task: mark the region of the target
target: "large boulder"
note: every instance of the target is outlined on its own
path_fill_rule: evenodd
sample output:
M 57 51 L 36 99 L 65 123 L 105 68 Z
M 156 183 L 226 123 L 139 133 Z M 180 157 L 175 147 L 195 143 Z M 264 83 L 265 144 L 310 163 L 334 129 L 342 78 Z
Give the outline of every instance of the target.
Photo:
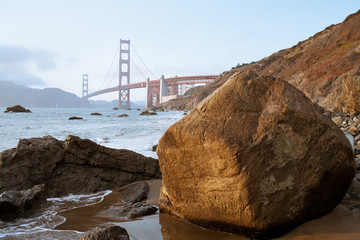
M 126 229 L 116 225 L 101 225 L 85 233 L 81 236 L 79 240 L 128 240 L 130 239 Z
M 68 136 L 65 141 L 60 141 L 50 136 L 40 138 L 21 139 L 16 148 L 6 150 L 0 153 L 0 192 L 8 190 L 20 190 L 30 188 L 37 184 L 45 184 L 47 191 L 47 197 L 62 196 L 70 193 L 74 194 L 89 193 L 123 186 L 133 182 L 157 178 L 161 178 L 161 174 L 157 160 L 125 149 L 113 149 L 101 146 L 87 139 L 83 139 L 73 136 Z
M 11 219 L 15 218 L 20 217 L 25 213 L 29 212 L 35 209 L 40 205 L 42 201 L 45 201 L 44 184 L 40 185 L 37 185 L 30 189 L 19 191 L 6 191 L 0 194 L 0 219 Z
M 285 81 L 271 77 L 258 76 L 253 72 L 234 75 L 229 81 L 203 101 L 191 112 L 169 128 L 160 140 L 157 148 L 157 152 L 163 177 L 159 203 L 160 211 L 168 213 L 205 227 L 241 234 L 251 237 L 271 237 L 279 235 L 307 220 L 318 217 L 329 212 L 340 202 L 354 177 L 355 167 L 352 147 L 344 135 L 330 118 L 323 115 L 320 108 L 309 100 L 303 93 Z

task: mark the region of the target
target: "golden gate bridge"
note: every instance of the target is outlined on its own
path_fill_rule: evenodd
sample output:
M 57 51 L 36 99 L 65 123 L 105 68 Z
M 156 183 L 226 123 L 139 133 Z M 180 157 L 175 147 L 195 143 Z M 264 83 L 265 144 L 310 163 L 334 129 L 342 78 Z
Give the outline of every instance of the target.
M 182 76 L 166 78 L 162 75 L 159 79 L 153 79 L 147 78 L 146 81 L 134 83 L 130 83 L 130 40 L 122 40 L 121 38 L 119 47 L 120 51 L 118 85 L 113 87 L 106 88 L 89 93 L 89 85 L 88 74 L 83 74 L 82 83 L 82 99 L 85 101 L 90 98 L 95 96 L 112 92 L 119 92 L 118 104 L 118 108 L 126 109 L 130 107 L 130 89 L 146 88 L 146 108 L 157 106 L 162 103 L 175 98 L 184 94 L 187 90 L 200 84 L 207 84 L 215 80 L 219 76 L 217 75 Z

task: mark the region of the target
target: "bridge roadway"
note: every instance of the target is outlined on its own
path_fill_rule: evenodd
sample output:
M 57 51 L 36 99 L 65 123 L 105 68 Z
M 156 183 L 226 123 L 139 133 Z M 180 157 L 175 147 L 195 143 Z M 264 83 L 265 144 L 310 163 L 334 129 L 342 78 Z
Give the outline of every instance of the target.
M 159 88 L 161 80 L 162 79 L 157 79 L 159 80 L 151 80 L 143 82 L 135 83 L 113 87 L 96 91 L 87 95 L 83 97 L 87 99 L 95 96 L 107 93 L 114 92 L 122 90 L 134 89 L 139 88 L 146 88 L 147 86 L 147 82 L 149 87 L 154 87 Z M 169 86 L 174 85 L 195 84 L 208 83 L 212 81 L 218 77 L 218 75 L 203 75 L 199 76 L 184 76 L 178 77 L 164 78 L 165 83 Z

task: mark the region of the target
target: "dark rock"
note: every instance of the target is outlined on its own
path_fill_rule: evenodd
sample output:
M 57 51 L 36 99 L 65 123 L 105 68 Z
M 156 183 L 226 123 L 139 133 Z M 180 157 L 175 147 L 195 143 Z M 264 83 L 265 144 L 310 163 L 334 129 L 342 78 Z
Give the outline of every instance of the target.
M 113 110 L 118 110 L 120 108 L 114 107 Z
M 21 217 L 23 213 L 31 211 L 37 208 L 45 199 L 44 194 L 45 196 L 44 192 L 45 184 L 37 185 L 30 189 L 19 191 L 6 191 L 0 194 L 0 219 L 11 219 Z
M 354 199 L 359 200 L 360 200 L 360 182 L 355 178 L 354 178 L 349 188 L 347 193 Z
M 102 114 L 100 113 L 94 112 L 96 113 L 92 113 L 89 115 L 98 116 L 102 116 Z
M 152 214 L 157 212 L 158 209 L 154 206 L 147 204 L 135 203 L 130 210 L 126 215 L 126 217 L 130 219 L 135 218 Z
M 157 146 L 158 145 L 154 145 L 151 149 L 151 151 L 156 152 Z
M 128 114 L 121 114 L 123 115 L 119 115 L 118 117 L 128 117 Z
M 116 225 L 101 225 L 85 233 L 81 237 L 79 240 L 128 240 L 130 239 L 126 229 Z
M 147 183 L 145 182 L 136 182 L 127 185 L 118 189 L 113 190 L 119 192 L 120 192 L 122 197 L 121 196 L 121 201 L 125 203 L 129 203 L 133 204 L 134 203 L 143 201 L 147 199 L 149 191 L 149 187 Z
M 63 196 L 70 193 L 74 194 L 89 193 L 120 187 L 133 182 L 150 179 L 161 178 L 161 174 L 157 160 L 125 149 L 112 149 L 101 146 L 87 139 L 83 139 L 73 136 L 68 136 L 65 141 L 60 141 L 50 136 L 41 138 L 21 139 L 18 144 L 17 148 L 6 150 L 0 153 L 0 192 L 10 190 L 20 190 L 30 188 L 37 184 L 46 184 L 47 197 Z
M 156 213 L 158 209 L 151 205 L 146 203 L 148 197 L 149 189 L 149 185 L 145 182 L 137 182 L 125 186 L 121 188 L 112 190 L 114 192 L 118 192 L 121 194 L 119 200 L 121 202 L 113 206 L 110 209 L 103 211 L 101 215 L 114 218 L 118 218 L 123 219 L 124 217 L 129 218 L 136 218 L 142 216 L 151 214 Z
M 252 237 L 272 237 L 280 235 L 306 221 L 329 213 L 343 198 L 354 176 L 355 166 L 352 148 L 345 136 L 331 119 L 323 115 L 322 111 L 301 92 L 288 83 L 278 78 L 258 76 L 254 71 L 242 74 L 236 74 L 186 116 L 170 127 L 159 141 L 157 152 L 163 176 L 159 205 L 161 211 L 187 220 L 204 227 L 237 233 Z
M 16 106 L 8 107 L 6 108 L 5 113 L 31 113 L 31 112 L 29 109 L 25 109 L 25 108 L 19 105 L 14 105 Z
M 158 114 L 154 112 L 150 112 L 146 110 L 142 112 L 141 111 L 140 115 L 156 115 Z
M 71 117 L 67 120 L 81 120 L 84 118 L 74 116 L 72 117 Z

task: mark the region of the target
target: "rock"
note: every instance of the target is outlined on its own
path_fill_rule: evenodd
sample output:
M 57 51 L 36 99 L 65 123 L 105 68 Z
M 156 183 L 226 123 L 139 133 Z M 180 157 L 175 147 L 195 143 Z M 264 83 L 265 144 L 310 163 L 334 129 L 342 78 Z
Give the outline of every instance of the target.
M 136 182 L 127 185 L 118 189 L 114 189 L 113 191 L 116 191 L 121 193 L 122 197 L 121 196 L 121 201 L 125 203 L 129 203 L 133 204 L 134 203 L 143 201 L 147 199 L 149 191 L 149 187 L 147 183 L 145 182 Z
M 137 182 L 125 186 L 119 189 L 115 190 L 121 193 L 121 200 L 124 204 L 117 209 L 113 208 L 112 211 L 114 211 L 116 216 L 124 217 L 125 216 L 128 218 L 134 218 L 142 216 L 151 214 L 157 212 L 157 208 L 146 203 L 147 197 L 148 199 L 149 187 L 146 182 Z
M 11 219 L 21 217 L 23 213 L 33 210 L 39 206 L 41 202 L 45 200 L 44 195 L 44 190 L 45 184 L 37 185 L 30 189 L 19 191 L 6 191 L 0 194 L 0 219 Z
M 360 181 L 360 172 L 355 175 L 355 179 L 358 181 Z M 358 172 L 360 170 L 359 168 Z
M 355 159 L 357 170 L 360 170 L 360 158 L 355 158 Z
M 306 221 L 327 214 L 341 201 L 354 177 L 355 166 L 352 148 L 349 142 L 333 121 L 323 115 L 320 109 L 301 92 L 283 80 L 270 77 L 260 77 L 252 72 L 244 74 L 236 74 L 220 88 L 202 102 L 186 116 L 170 127 L 159 141 L 157 152 L 163 177 L 159 203 L 160 211 L 182 218 L 204 227 L 241 234 L 251 237 L 272 237 L 280 235 Z
M 146 110 L 142 112 L 141 111 L 140 115 L 156 115 L 158 114 L 154 112 L 150 112 Z
M 96 113 L 92 113 L 89 115 L 98 116 L 102 116 L 102 114 L 100 113 L 94 112 Z
M 359 133 L 359 129 L 358 131 L 357 127 L 354 126 L 350 128 L 347 132 L 354 136 Z
M 360 182 L 356 179 L 354 177 L 353 181 L 352 181 L 347 193 L 353 198 L 357 200 L 360 200 Z
M 129 219 L 151 214 L 156 213 L 158 209 L 155 207 L 147 203 L 149 188 L 148 184 L 145 182 L 137 182 L 125 186 L 121 188 L 113 190 L 113 194 L 119 192 L 120 196 L 118 200 L 119 202 L 115 204 L 109 209 L 102 211 L 98 216 L 105 218 L 124 220 L 125 217 Z
M 118 117 L 128 117 L 128 114 L 121 114 L 123 115 L 119 115 Z
M 67 120 L 81 120 L 84 118 L 74 116 L 72 117 L 71 117 Z
M 114 107 L 113 110 L 118 110 L 120 108 Z
M 151 149 L 151 151 L 156 152 L 157 146 L 158 145 L 154 145 Z
M 32 112 L 28 109 L 25 109 L 25 108 L 19 105 L 15 105 L 11 107 L 7 107 L 4 113 L 30 113 Z
M 126 216 L 128 219 L 137 218 L 143 216 L 149 215 L 157 212 L 158 209 L 155 207 L 151 205 L 147 204 L 146 204 L 137 203 L 133 204 L 131 209 L 127 212 Z
M 332 121 L 338 125 L 339 127 L 342 123 L 342 121 L 343 121 L 341 116 L 337 116 L 337 117 L 332 118 Z
M 83 234 L 79 240 L 128 240 L 130 239 L 126 229 L 116 225 L 101 225 Z
M 63 196 L 71 193 L 76 194 L 90 193 L 120 187 L 136 181 L 158 178 L 161 178 L 161 174 L 157 160 L 125 149 L 113 149 L 101 146 L 87 139 L 83 139 L 73 136 L 68 136 L 64 141 L 60 141 L 50 136 L 40 138 L 20 139 L 17 148 L 6 150 L 0 153 L 0 192 L 10 190 L 20 190 L 30 188 L 37 184 L 46 184 L 47 197 L 52 197 Z

